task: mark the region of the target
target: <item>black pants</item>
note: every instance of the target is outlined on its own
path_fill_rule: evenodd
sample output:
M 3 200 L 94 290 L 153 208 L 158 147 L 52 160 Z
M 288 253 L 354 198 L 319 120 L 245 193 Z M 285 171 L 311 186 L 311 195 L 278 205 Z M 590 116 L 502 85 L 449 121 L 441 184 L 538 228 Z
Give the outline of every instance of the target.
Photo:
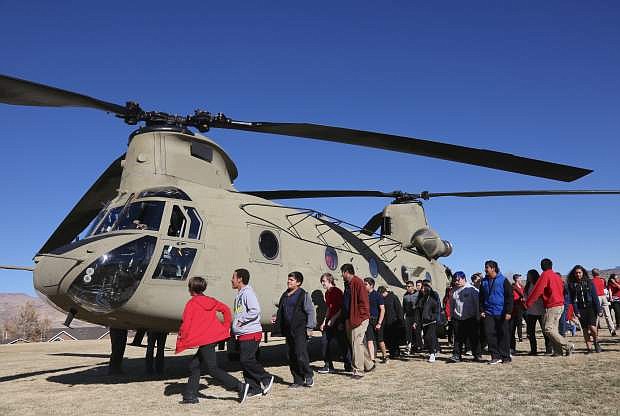
M 384 339 L 391 358 L 398 357 L 400 356 L 400 345 L 402 337 L 403 325 L 402 321 L 397 320 L 386 324 L 384 331 Z
M 620 301 L 612 301 L 611 304 L 611 308 L 614 312 L 615 318 L 616 329 L 620 329 Z
M 509 333 L 509 320 L 506 320 L 504 316 L 486 316 L 483 320 L 487 340 L 490 354 L 492 359 L 500 359 L 508 361 L 510 360 L 509 342 L 510 342 Z
M 290 371 L 293 376 L 293 382 L 297 384 L 303 384 L 307 378 L 313 377 L 313 372 L 310 367 L 307 338 L 305 331 L 291 334 L 286 334 L 286 343 L 288 347 L 288 354 Z
M 193 357 L 190 363 L 190 376 L 183 397 L 186 399 L 196 398 L 198 391 L 202 367 L 206 366 L 208 374 L 222 384 L 226 389 L 239 391 L 241 387 L 241 382 L 217 366 L 216 355 L 216 349 L 217 343 L 201 346 Z
M 542 321 L 543 319 L 543 315 L 531 315 L 527 314 L 525 317 L 526 323 L 526 331 L 527 335 L 530 345 L 530 353 L 537 353 L 536 324 L 537 321 L 540 326 L 541 330 L 543 330 L 543 325 Z M 545 350 L 548 352 L 552 352 L 552 347 L 547 336 L 543 334 L 545 343 Z
M 406 323 L 408 327 L 412 328 L 414 323 L 416 324 L 416 329 L 412 329 L 413 342 L 412 345 L 413 349 L 420 351 L 422 350 L 424 345 L 423 342 L 422 332 L 423 334 L 421 323 L 419 320 L 414 317 L 406 317 Z
M 163 374 L 164 368 L 164 353 L 165 345 L 168 333 L 167 332 L 151 331 L 147 331 L 147 346 L 145 359 L 146 363 L 146 372 L 150 374 L 153 373 L 154 367 L 157 374 Z M 155 347 L 157 347 L 157 351 L 155 361 L 153 359 L 154 357 Z
M 454 330 L 454 338 L 453 355 L 461 358 L 463 351 L 463 345 L 471 345 L 472 353 L 475 357 L 479 357 L 481 355 L 479 339 L 479 320 L 475 317 L 463 320 L 453 319 L 451 320 Z
M 520 341 L 522 338 L 522 327 L 523 313 L 523 309 L 519 307 L 515 307 L 513 311 L 510 322 L 511 329 L 510 348 L 516 351 L 516 344 L 517 336 Z
M 260 342 L 252 340 L 239 340 L 240 354 L 240 364 L 243 371 L 243 375 L 246 383 L 250 384 L 250 393 L 259 393 L 262 389 L 261 383 L 267 383 L 271 375 L 267 373 L 256 357 Z
M 345 368 L 351 368 L 350 354 L 347 354 L 347 351 L 350 347 L 350 343 L 347 342 L 346 335 L 343 330 L 339 330 L 337 327 L 331 326 L 333 327 L 326 327 L 322 334 L 321 340 L 322 354 L 326 366 L 333 368 L 333 361 L 332 353 L 330 348 L 334 341 L 336 341 L 340 352 L 344 358 Z M 346 360 L 348 355 L 348 361 Z
M 430 354 L 434 354 L 438 352 L 438 344 L 436 332 L 436 323 L 431 323 L 423 326 L 424 338 L 424 346 Z
M 111 353 L 109 363 L 109 374 L 115 374 L 122 373 L 122 362 L 124 354 L 127 341 L 128 330 L 126 329 L 110 328 Z

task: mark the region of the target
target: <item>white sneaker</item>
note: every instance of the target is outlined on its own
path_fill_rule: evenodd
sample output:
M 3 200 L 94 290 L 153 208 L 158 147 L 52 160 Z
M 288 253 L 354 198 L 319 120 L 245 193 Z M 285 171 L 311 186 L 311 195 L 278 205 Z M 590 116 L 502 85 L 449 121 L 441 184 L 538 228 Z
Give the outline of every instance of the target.
M 435 359 L 435 354 L 430 354 L 428 361 L 430 363 L 431 363 L 435 362 L 436 358 Z

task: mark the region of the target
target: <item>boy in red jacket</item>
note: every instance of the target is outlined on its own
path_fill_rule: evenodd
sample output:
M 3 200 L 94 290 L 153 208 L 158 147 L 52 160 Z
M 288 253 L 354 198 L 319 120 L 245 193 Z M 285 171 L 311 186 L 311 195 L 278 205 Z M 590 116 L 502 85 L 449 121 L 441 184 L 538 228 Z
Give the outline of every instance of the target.
M 192 359 L 190 365 L 190 376 L 180 404 L 195 404 L 199 402 L 197 396 L 202 365 L 206 365 L 208 374 L 223 384 L 227 389 L 238 391 L 241 404 L 248 397 L 249 385 L 241 382 L 217 366 L 215 348 L 218 343 L 229 338 L 232 318 L 230 310 L 226 305 L 211 297 L 203 295 L 208 283 L 203 278 L 195 276 L 189 280 L 188 286 L 191 297 L 184 309 L 181 326 L 179 330 L 176 347 L 177 354 L 187 349 L 198 347 L 198 350 Z M 223 323 L 218 318 L 216 312 L 223 314 Z
M 526 308 L 528 308 L 541 296 L 545 307 L 545 313 L 543 319 L 543 332 L 550 340 L 553 346 L 553 352 L 552 356 L 561 356 L 563 352 L 566 356 L 571 355 L 574 349 L 574 345 L 568 343 L 566 339 L 559 334 L 558 326 L 564 306 L 564 283 L 561 278 L 552 268 L 552 261 L 546 258 L 541 261 L 541 268 L 543 271 L 536 283 L 526 302 Z

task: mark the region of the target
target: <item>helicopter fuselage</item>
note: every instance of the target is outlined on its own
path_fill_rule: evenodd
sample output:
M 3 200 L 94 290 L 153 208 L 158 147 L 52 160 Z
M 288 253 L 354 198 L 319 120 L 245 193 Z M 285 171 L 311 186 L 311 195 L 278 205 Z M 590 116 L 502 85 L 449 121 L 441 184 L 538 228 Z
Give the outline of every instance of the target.
M 386 285 L 399 296 L 403 293 L 405 280 L 430 279 L 438 292 L 442 294 L 447 282 L 445 267 L 437 261 L 422 254 L 404 241 L 380 234 L 367 235 L 346 223 L 312 210 L 282 206 L 261 198 L 236 192 L 232 184 L 237 174 L 234 163 L 219 146 L 205 137 L 182 132 L 153 130 L 139 132 L 132 136 L 123 164 L 123 171 L 116 198 L 108 203 L 81 238 L 67 245 L 39 253 L 35 258 L 34 287 L 57 306 L 85 321 L 117 328 L 144 328 L 174 331 L 178 330 L 184 305 L 189 298 L 187 279 L 198 274 L 208 281 L 207 294 L 231 305 L 235 295 L 229 281 L 234 269 L 245 268 L 251 272 L 250 284 L 255 290 L 262 308 L 262 323 L 268 326 L 276 310 L 278 300 L 285 287 L 288 273 L 296 269 L 305 276 L 303 287 L 312 294 L 318 309 L 323 305 L 319 276 L 328 272 L 340 277 L 340 264 L 352 263 L 360 277 L 373 277 L 379 285 Z

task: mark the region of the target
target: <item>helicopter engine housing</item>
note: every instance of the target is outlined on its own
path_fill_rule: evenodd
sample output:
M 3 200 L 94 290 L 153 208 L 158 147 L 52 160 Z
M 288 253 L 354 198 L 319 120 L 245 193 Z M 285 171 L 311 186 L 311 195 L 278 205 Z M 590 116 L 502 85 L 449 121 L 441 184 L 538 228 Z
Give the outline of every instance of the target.
M 453 248 L 451 243 L 446 240 L 442 240 L 438 234 L 433 230 L 427 227 L 424 227 L 415 232 L 411 238 L 411 246 L 415 247 L 419 251 L 423 253 L 430 258 L 436 259 L 440 257 L 448 257 L 452 252 Z

